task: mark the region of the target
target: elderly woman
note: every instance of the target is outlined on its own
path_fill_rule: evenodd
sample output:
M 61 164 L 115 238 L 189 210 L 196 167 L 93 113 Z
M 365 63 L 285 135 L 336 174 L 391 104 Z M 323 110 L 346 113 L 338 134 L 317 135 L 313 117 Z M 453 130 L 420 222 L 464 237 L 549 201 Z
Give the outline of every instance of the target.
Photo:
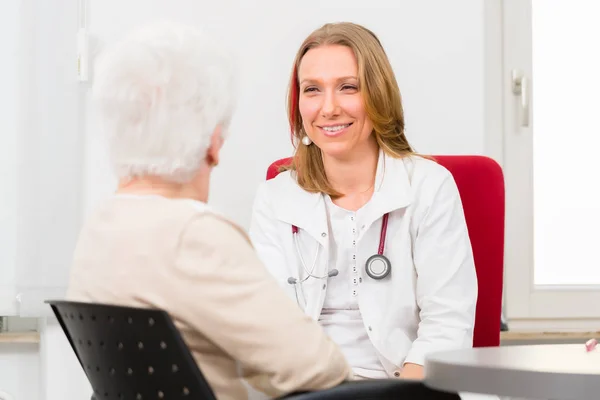
M 316 390 L 331 387 L 351 377 L 351 370 L 336 345 L 325 336 L 318 324 L 305 315 L 284 293 L 260 262 L 242 230 L 226 218 L 212 211 L 207 204 L 211 170 L 219 163 L 219 154 L 232 113 L 232 66 L 216 42 L 191 28 L 168 24 L 161 24 L 136 31 L 106 52 L 97 65 L 93 97 L 107 134 L 113 167 L 120 181 L 115 195 L 105 201 L 89 218 L 82 229 L 74 257 L 68 298 L 72 300 L 164 309 L 170 313 L 199 366 L 219 399 L 247 399 L 242 377 L 259 390 L 273 396 L 300 390 Z

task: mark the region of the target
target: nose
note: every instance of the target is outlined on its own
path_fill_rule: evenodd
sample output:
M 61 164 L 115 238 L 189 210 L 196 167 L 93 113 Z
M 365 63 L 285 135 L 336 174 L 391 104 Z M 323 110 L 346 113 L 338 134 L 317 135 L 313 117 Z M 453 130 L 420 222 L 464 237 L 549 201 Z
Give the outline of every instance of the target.
M 330 118 L 339 114 L 339 107 L 336 95 L 331 92 L 325 94 L 323 102 L 321 109 L 321 113 L 324 118 Z

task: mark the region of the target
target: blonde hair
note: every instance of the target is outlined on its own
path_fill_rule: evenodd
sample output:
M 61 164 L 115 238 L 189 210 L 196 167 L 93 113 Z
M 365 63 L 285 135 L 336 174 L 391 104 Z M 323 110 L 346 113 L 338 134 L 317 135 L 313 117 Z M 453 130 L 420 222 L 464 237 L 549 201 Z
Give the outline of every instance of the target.
M 377 36 L 365 27 L 352 23 L 344 22 L 326 24 L 309 35 L 296 54 L 288 90 L 288 115 L 295 151 L 292 163 L 281 168 L 294 171 L 298 184 L 307 191 L 325 193 L 335 198 L 341 196 L 328 182 L 324 169 L 321 151 L 316 145 L 307 146 L 300 144 L 305 134 L 298 104 L 299 94 L 298 68 L 305 54 L 313 48 L 328 45 L 339 45 L 349 47 L 357 58 L 359 89 L 363 97 L 366 112 L 374 127 L 373 132 L 380 148 L 391 157 L 400 158 L 414 153 L 405 135 L 404 128 L 404 118 L 400 92 L 391 64 Z

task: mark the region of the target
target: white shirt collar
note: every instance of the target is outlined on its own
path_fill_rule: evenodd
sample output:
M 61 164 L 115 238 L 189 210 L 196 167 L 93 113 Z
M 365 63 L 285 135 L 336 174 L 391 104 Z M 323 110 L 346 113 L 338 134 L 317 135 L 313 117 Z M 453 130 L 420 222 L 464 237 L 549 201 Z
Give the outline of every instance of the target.
M 274 188 L 271 192 L 273 196 L 272 203 L 277 218 L 282 221 L 298 227 L 306 231 L 319 241 L 325 243 L 324 235 L 328 230 L 324 199 L 321 193 L 310 193 L 301 188 L 291 174 L 288 172 L 275 178 L 273 184 Z M 386 213 L 406 207 L 412 203 L 412 193 L 409 175 L 412 168 L 412 159 L 408 157 L 401 159 L 391 157 L 380 149 L 376 175 L 375 190 L 370 202 L 367 215 L 364 220 L 366 224 L 370 224 L 380 218 Z

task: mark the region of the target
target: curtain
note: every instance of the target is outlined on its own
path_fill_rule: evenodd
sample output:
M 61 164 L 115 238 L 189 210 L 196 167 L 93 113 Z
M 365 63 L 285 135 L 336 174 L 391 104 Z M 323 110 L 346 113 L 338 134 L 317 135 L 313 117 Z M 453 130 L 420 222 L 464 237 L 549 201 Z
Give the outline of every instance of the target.
M 86 87 L 77 81 L 76 33 L 78 25 L 76 0 L 63 1 L 60 5 L 42 0 L 21 0 L 19 11 L 18 123 L 16 142 L 16 163 L 13 175 L 16 179 L 16 200 L 14 286 L 17 314 L 24 317 L 35 317 L 51 315 L 51 310 L 43 301 L 63 297 L 66 289 L 72 256 L 81 221 L 83 150 L 81 105 Z

